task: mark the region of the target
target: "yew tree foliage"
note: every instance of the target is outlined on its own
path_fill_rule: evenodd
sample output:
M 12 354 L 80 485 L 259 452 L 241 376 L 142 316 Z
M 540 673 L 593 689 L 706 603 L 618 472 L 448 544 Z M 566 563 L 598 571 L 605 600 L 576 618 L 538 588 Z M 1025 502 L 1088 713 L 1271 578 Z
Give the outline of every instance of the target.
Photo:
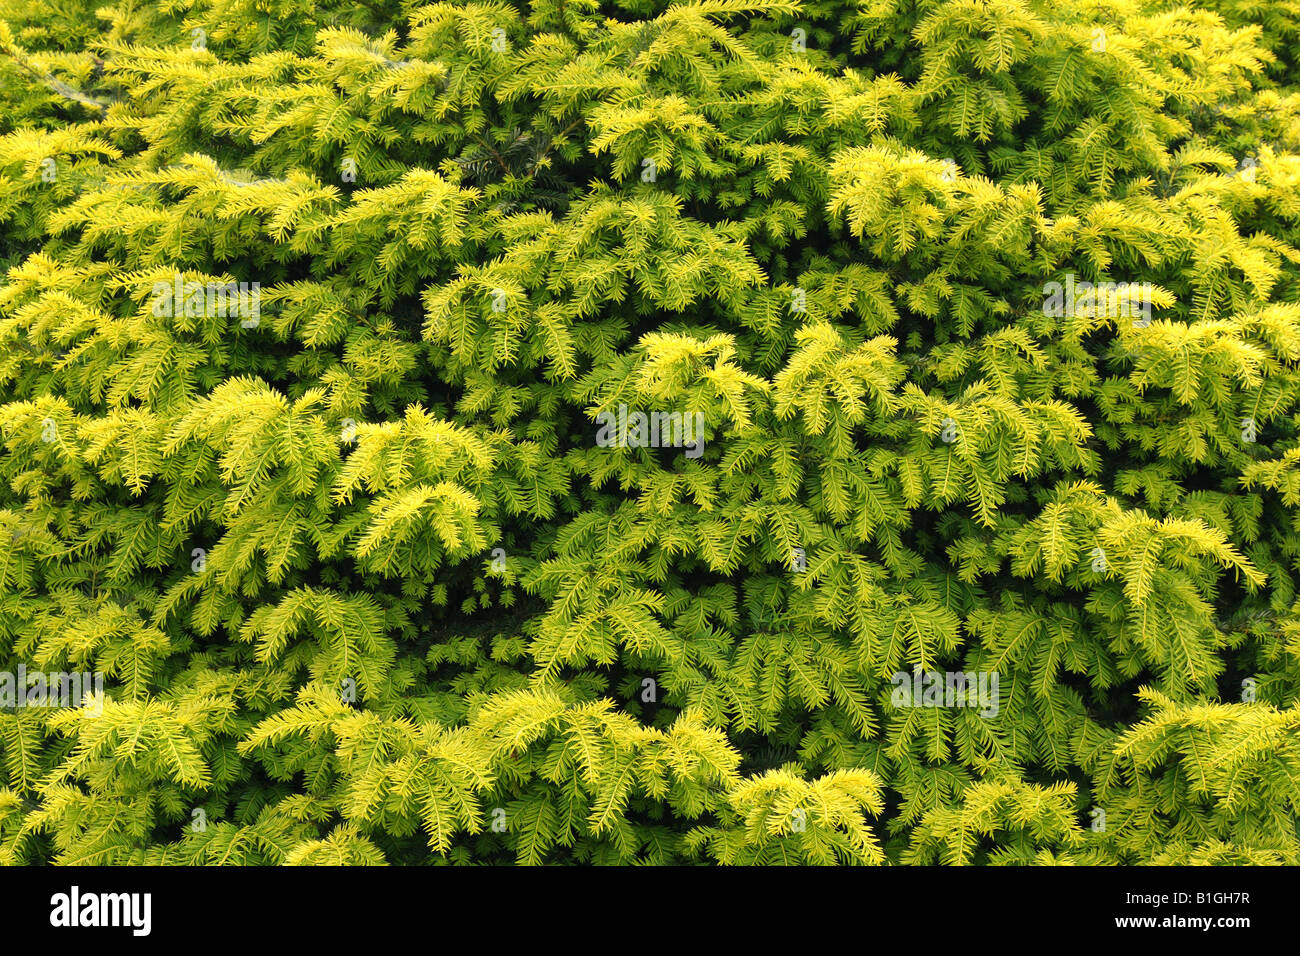
M 1260 864 L 1300 860 L 1300 0 L 546 0 L 423 4 L 418 0 L 169 0 L 165 3 L 0 1 L 0 665 L 105 675 L 98 707 L 0 711 L 0 860 L 12 863 L 432 864 L 475 863 Z M 702 450 L 598 444 L 598 415 L 620 409 L 702 414 Z M 934 671 L 1000 675 L 996 712 L 899 702 L 891 675 Z M 183 284 L 259 283 L 260 320 L 156 306 L 178 275 Z M 1070 281 L 1140 283 L 1149 324 L 1100 308 L 1044 309 L 1045 287 Z

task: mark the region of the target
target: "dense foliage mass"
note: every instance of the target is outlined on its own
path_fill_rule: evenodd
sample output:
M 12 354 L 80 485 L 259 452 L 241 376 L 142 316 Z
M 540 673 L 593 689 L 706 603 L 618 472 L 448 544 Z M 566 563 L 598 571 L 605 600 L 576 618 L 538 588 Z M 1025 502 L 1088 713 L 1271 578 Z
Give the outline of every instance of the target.
M 20 679 L 0 717 L 0 858 L 9 863 L 1300 863 L 1300 0 L 546 0 L 423 4 L 417 0 L 0 0 L 0 666 Z M 104 691 L 67 707 L 23 695 L 31 674 L 100 673 Z

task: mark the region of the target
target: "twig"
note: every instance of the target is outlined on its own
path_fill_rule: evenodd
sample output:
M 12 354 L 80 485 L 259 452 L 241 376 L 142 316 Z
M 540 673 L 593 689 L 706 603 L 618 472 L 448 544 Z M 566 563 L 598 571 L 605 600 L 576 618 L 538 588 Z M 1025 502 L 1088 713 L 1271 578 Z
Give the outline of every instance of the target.
M 69 86 L 51 74 L 33 66 L 17 47 L 11 47 L 1 51 L 12 58 L 21 68 L 65 98 L 98 111 L 102 114 L 107 112 L 109 103 L 91 97 Z

